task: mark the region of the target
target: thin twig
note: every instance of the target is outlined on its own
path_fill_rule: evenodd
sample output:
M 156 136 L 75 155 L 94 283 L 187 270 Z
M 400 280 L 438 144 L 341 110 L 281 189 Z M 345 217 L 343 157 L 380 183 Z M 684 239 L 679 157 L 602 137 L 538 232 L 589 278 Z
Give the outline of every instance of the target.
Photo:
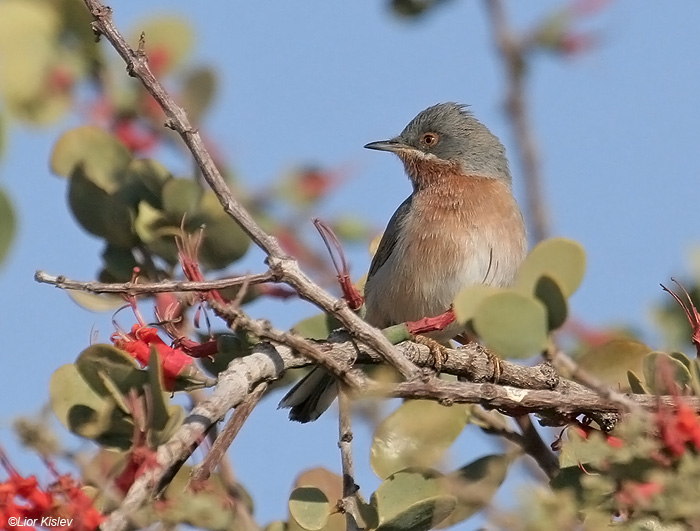
M 268 385 L 265 381 L 256 386 L 236 408 L 231 418 L 219 435 L 203 460 L 194 469 L 190 478 L 190 484 L 200 484 L 208 479 L 213 471 L 218 465 L 221 459 L 224 455 L 239 432 L 244 423 L 267 389 Z
M 342 494 L 343 498 L 339 502 L 340 509 L 346 514 L 346 529 L 349 531 L 354 531 L 358 530 L 358 525 L 355 519 L 357 512 L 357 508 L 355 494 L 359 489 L 355 482 L 354 475 L 354 469 L 352 447 L 353 436 L 351 419 L 352 415 L 350 399 L 346 391 L 345 386 L 341 385 L 339 388 L 339 440 L 338 445 L 340 449 L 341 457 L 343 492 Z
M 41 271 L 36 271 L 34 279 L 38 282 L 53 285 L 60 289 L 82 291 L 99 294 L 108 293 L 135 295 L 158 293 L 197 292 L 203 292 L 228 288 L 242 285 L 246 283 L 250 285 L 268 283 L 277 281 L 276 275 L 270 271 L 264 273 L 224 278 L 216 280 L 196 282 L 188 281 L 165 281 L 142 283 L 135 282 L 117 283 L 105 283 L 94 281 L 79 281 L 69 279 L 62 275 L 54 276 Z
M 528 41 L 517 37 L 509 26 L 502 0 L 485 0 L 495 42 L 500 52 L 507 79 L 508 92 L 506 98 L 506 110 L 514 129 L 515 140 L 521 162 L 525 184 L 526 201 L 530 224 L 530 235 L 535 242 L 545 239 L 551 232 L 551 225 L 544 195 L 539 155 L 528 110 L 525 82 L 526 68 L 526 56 L 528 51 Z

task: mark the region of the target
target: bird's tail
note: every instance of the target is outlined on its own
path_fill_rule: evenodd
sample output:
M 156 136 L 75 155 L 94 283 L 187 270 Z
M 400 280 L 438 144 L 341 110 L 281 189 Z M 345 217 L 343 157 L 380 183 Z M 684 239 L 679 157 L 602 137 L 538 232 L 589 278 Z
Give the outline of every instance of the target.
M 338 394 L 336 379 L 327 371 L 320 367 L 316 367 L 298 382 L 284 397 L 279 403 L 278 408 L 290 408 L 289 419 L 295 421 L 305 423 L 316 420 L 322 413 L 328 409 Z

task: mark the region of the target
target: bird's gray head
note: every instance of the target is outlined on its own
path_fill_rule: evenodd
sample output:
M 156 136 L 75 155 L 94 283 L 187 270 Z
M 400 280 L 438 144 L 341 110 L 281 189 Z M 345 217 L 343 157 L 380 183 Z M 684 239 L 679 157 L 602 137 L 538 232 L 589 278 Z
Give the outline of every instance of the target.
M 510 185 L 511 179 L 504 147 L 496 136 L 492 133 L 468 111 L 465 105 L 449 102 L 432 106 L 419 113 L 398 136 L 389 140 L 369 143 L 364 148 L 393 152 L 398 155 L 409 169 L 409 163 L 421 162 L 427 164 L 431 162 L 456 164 L 465 175 L 495 178 Z

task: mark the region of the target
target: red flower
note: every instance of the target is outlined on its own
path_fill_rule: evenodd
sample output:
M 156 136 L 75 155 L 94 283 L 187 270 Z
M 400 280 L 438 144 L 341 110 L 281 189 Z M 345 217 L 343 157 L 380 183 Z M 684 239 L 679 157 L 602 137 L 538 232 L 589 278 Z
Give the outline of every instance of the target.
M 189 369 L 194 362 L 193 358 L 184 353 L 181 349 L 172 347 L 166 344 L 160 337 L 157 329 L 135 324 L 129 334 L 113 334 L 112 339 L 115 346 L 127 352 L 143 366 L 147 366 L 150 358 L 151 347 L 155 348 L 161 359 L 165 388 L 170 391 L 174 390 L 174 382 L 177 377 Z

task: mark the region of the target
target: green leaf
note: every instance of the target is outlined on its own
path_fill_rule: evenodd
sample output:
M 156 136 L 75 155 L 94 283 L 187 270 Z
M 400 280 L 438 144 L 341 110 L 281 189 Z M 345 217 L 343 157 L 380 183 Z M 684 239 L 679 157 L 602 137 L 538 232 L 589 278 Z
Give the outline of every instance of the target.
M 317 531 L 323 528 L 326 524 L 330 515 L 331 506 L 327 497 L 320 489 L 312 486 L 302 486 L 294 489 L 290 495 L 289 504 L 289 510 L 292 517 L 302 528 L 312 531 Z
M 164 185 L 173 178 L 170 172 L 159 161 L 152 159 L 133 159 L 125 169 L 123 179 L 124 183 L 119 190 L 119 195 L 125 203 L 135 208 L 141 201 L 145 201 L 150 205 L 158 209 L 162 208 L 162 193 Z
M 4 113 L 0 113 L 0 158 L 2 158 L 4 154 L 6 148 L 7 130 L 7 120 Z
M 105 239 L 110 243 L 119 247 L 128 248 L 135 244 L 134 221 L 134 213 L 116 197 L 112 196 L 89 179 L 81 165 L 73 171 L 70 181 L 68 195 L 70 208 L 76 219 L 84 229 L 90 233 Z
M 184 410 L 179 405 L 169 405 L 169 399 L 170 393 L 166 391 L 163 379 L 163 371 L 161 358 L 156 348 L 151 344 L 149 361 L 147 369 L 148 379 L 148 386 L 144 387 L 148 400 L 150 422 L 148 436 L 149 446 L 155 448 L 167 442 L 184 420 L 185 416 Z
M 71 177 L 77 168 L 82 166 L 84 173 L 92 183 L 109 194 L 116 192 L 122 185 L 125 177 L 124 172 L 132 160 L 132 156 L 128 149 L 113 135 L 106 130 L 93 126 L 82 126 L 67 131 L 58 140 L 54 146 L 50 161 L 51 170 L 59 176 Z
M 374 434 L 370 452 L 370 463 L 373 470 L 380 478 L 386 478 L 397 471 L 413 466 L 427 467 L 439 461 L 465 427 L 469 419 L 469 408 L 462 405 L 444 406 L 434 401 L 424 400 L 408 400 L 379 424 Z
M 694 396 L 700 396 L 700 359 L 696 358 L 691 362 L 690 368 L 691 382 Z
M 8 114 L 14 118 L 37 124 L 53 121 L 66 111 L 70 103 L 70 96 L 67 91 L 53 90 L 47 80 L 55 67 L 64 68 L 60 63 L 62 50 L 58 42 L 60 27 L 60 20 L 53 6 L 46 2 L 7 0 L 0 3 L 0 86 L 0 97 Z
M 160 74 L 165 74 L 180 66 L 191 50 L 194 40 L 194 35 L 188 20 L 179 17 L 168 15 L 161 15 L 151 18 L 142 23 L 137 27 L 129 40 L 133 48 L 138 47 L 141 33 L 145 33 L 145 49 L 151 69 Z
M 126 282 L 131 280 L 134 270 L 139 264 L 135 258 L 131 249 L 127 249 L 107 244 L 102 253 L 102 258 L 105 271 L 109 272 L 111 276 L 121 282 Z
M 61 367 L 52 375 L 49 386 L 50 403 L 55 414 L 61 423 L 72 432 L 84 437 L 92 439 L 104 446 L 125 449 L 130 447 L 134 428 L 130 419 L 123 414 L 112 399 L 104 399 L 91 388 L 78 371 L 75 365 L 69 364 Z
M 174 178 L 167 181 L 162 188 L 162 195 L 163 209 L 167 214 L 169 219 L 173 220 L 179 224 L 184 217 L 189 221 L 200 211 L 199 206 L 204 192 L 201 186 L 191 179 L 178 178 Z
M 320 314 L 305 319 L 293 326 L 291 330 L 308 339 L 315 339 L 319 340 L 326 339 L 334 329 L 340 328 L 342 325 L 334 318 L 326 314 Z
M 457 498 L 457 505 L 454 511 L 444 521 L 439 524 L 437 528 L 446 528 L 467 519 L 488 505 L 505 479 L 509 467 L 512 461 L 511 457 L 503 454 L 485 455 L 444 478 L 449 488 L 449 492 Z
M 17 222 L 16 217 L 12 203 L 10 199 L 4 190 L 0 188 L 0 263 L 4 262 L 15 238 L 17 227 Z
M 566 295 L 564 294 L 563 289 L 556 280 L 548 275 L 542 275 L 535 284 L 534 294 L 545 306 L 547 310 L 548 328 L 551 331 L 560 328 L 566 320 L 568 315 L 568 307 Z
M 690 372 L 684 364 L 666 353 L 662 352 L 651 352 L 643 359 L 643 371 L 646 387 L 654 394 L 675 394 L 679 391 L 671 384 L 675 383 L 681 391 L 687 386 L 691 386 L 691 377 Z
M 327 522 L 323 527 L 323 531 L 345 531 L 345 515 L 339 513 L 334 510 L 336 501 L 341 499 L 343 495 L 342 490 L 342 479 L 339 475 L 319 467 L 303 471 L 297 478 L 294 483 L 294 488 L 303 487 L 307 488 L 312 487 L 321 491 L 325 497 L 330 502 L 332 514 L 327 517 Z M 290 508 L 290 516 L 288 524 L 289 531 L 300 531 L 305 529 L 291 514 L 291 506 Z M 308 521 L 305 525 L 309 525 Z
M 533 293 L 539 278 L 545 275 L 552 277 L 558 283 L 566 297 L 570 297 L 579 286 L 585 273 L 586 261 L 585 251 L 580 244 L 572 240 L 564 238 L 553 238 L 542 241 L 534 247 L 525 260 L 516 277 L 515 288 L 524 293 Z
M 628 370 L 627 375 L 630 391 L 635 394 L 648 394 L 648 392 L 645 388 L 640 378 L 633 372 Z
M 376 531 L 426 531 L 434 527 L 446 518 L 455 508 L 457 501 L 455 497 L 446 493 L 442 475 L 436 471 L 410 469 L 395 473 L 385 480 L 373 494 L 369 503 L 375 508 L 378 521 Z
M 141 388 L 146 381 L 147 376 L 145 372 L 141 370 L 138 363 L 127 353 L 109 344 L 94 344 L 83 350 L 78 357 L 74 365 L 82 377 L 95 392 L 104 397 L 110 396 L 110 392 L 104 384 L 100 374 L 107 374 L 122 394 L 126 395 L 130 389 Z
M 83 308 L 95 312 L 99 312 L 112 311 L 118 308 L 124 304 L 124 299 L 116 295 L 108 294 L 98 294 L 75 290 L 65 290 L 66 294 L 77 304 Z
M 473 319 L 473 325 L 476 332 L 483 340 L 486 346 L 504 357 L 527 357 L 546 349 L 548 338 L 547 313 L 545 307 L 540 301 L 511 290 L 504 290 L 486 298 L 479 306 Z
M 206 192 L 202 199 L 199 211 L 207 214 L 203 221 L 205 226 L 203 239 L 200 251 L 201 262 L 210 269 L 222 269 L 243 257 L 250 246 L 251 240 L 243 231 L 238 224 L 227 215 L 212 192 Z
M 211 67 L 198 67 L 186 73 L 183 81 L 182 88 L 182 93 L 183 105 L 187 112 L 189 118 L 192 123 L 198 124 L 209 107 L 215 96 L 217 87 L 217 80 L 216 73 Z
M 615 388 L 619 385 L 625 390 L 625 384 L 628 380 L 628 372 L 641 373 L 643 369 L 642 365 L 644 359 L 652 350 L 646 345 L 637 341 L 625 339 L 615 339 L 589 350 L 577 360 L 580 367 L 598 379 Z
M 500 290 L 494 286 L 482 285 L 474 285 L 463 288 L 454 299 L 453 306 L 456 318 L 459 323 L 465 324 L 472 320 L 481 302 L 489 296 L 496 293 Z

